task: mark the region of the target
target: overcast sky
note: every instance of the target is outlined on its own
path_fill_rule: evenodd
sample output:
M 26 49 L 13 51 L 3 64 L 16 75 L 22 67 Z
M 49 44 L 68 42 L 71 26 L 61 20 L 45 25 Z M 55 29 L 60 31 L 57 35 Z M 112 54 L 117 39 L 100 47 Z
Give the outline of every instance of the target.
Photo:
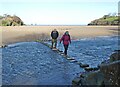
M 99 18 L 106 14 L 116 12 L 118 12 L 118 1 L 120 0 L 0 0 L 0 15 L 6 14 L 15 15 L 19 16 L 24 22 L 26 24 L 44 24 L 49 25 L 47 24 L 56 25 L 78 25 L 87 24 L 91 21 L 97 18 Z

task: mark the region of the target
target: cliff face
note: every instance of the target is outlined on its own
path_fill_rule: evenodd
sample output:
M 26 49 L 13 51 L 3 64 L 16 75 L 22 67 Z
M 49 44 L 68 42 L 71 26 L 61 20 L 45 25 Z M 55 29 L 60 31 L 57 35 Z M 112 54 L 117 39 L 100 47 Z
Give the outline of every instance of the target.
M 76 78 L 78 79 L 76 83 L 74 78 L 73 82 L 73 85 L 80 85 L 78 86 L 83 85 L 89 85 L 87 86 L 91 85 L 95 85 L 99 87 L 103 87 L 105 86 L 112 85 L 116 87 L 120 87 L 120 73 L 119 75 L 120 71 L 120 52 L 115 52 L 117 53 L 114 53 L 111 55 L 109 60 L 107 61 L 105 61 L 100 65 L 100 69 L 98 71 L 86 72 L 85 74 L 81 74 L 79 78 L 80 79 Z
M 119 20 L 118 16 L 114 16 L 104 15 L 103 17 L 92 21 L 87 25 L 118 25 L 119 24 Z
M 0 26 L 19 26 L 24 25 L 23 21 L 17 16 L 13 15 L 15 16 L 5 15 L 4 16 L 0 16 Z

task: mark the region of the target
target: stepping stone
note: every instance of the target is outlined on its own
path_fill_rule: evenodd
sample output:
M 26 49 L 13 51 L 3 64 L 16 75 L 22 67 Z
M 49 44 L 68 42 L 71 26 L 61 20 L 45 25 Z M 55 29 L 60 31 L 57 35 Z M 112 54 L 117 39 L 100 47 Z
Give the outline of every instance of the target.
M 79 62 L 76 60 L 70 60 L 70 62 Z
M 64 54 L 62 55 L 66 58 L 68 57 Z
M 62 56 L 65 54 L 61 53 Z
M 97 67 L 93 68 L 94 72 L 96 70 L 99 70 L 99 67 Z
M 76 60 L 73 58 L 66 58 L 69 60 Z
M 60 53 L 58 52 L 58 54 L 62 54 Z
M 56 51 L 58 50 L 54 48 L 51 50 Z
M 90 67 L 85 67 L 84 69 L 87 71 L 95 71 L 100 69 L 97 67 L 94 68 Z
M 66 59 L 71 61 L 69 62 L 79 62 L 73 58 L 69 58 L 71 57 L 64 55 L 66 54 L 62 53 L 64 52 L 58 49 L 54 48 L 52 50 L 57 52 L 59 54 L 65 57 L 66 58 L 68 58 Z M 41 42 L 42 44 L 47 46 L 47 47 L 51 48 L 51 46 L 46 43 L 42 41 Z M 37 41 L 38 41 L 38 40 L 37 39 Z
M 81 64 L 80 67 L 85 68 L 85 67 L 89 67 L 89 65 L 87 64 Z
M 77 64 L 82 65 L 82 63 L 81 62 L 77 62 Z
M 120 52 L 120 50 L 113 50 L 116 52 Z
M 62 51 L 58 50 L 60 52 L 64 52 Z
M 65 53 L 60 53 L 63 54 Z
M 83 68 L 87 71 L 93 71 L 95 69 L 90 67 L 88 67 Z

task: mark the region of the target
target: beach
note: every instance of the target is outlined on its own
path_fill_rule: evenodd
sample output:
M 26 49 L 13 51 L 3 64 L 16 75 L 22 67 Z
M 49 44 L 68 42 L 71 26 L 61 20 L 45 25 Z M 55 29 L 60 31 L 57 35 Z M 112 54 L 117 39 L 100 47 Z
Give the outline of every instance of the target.
M 0 37 L 1 35 L 0 42 L 0 46 L 5 45 L 6 45 L 19 42 L 24 42 L 35 41 L 39 39 L 51 39 L 50 34 L 53 29 L 57 29 L 59 33 L 59 38 L 63 35 L 65 31 L 69 31 L 69 32 L 71 36 L 72 40 L 83 38 L 90 37 L 102 36 L 106 36 L 117 35 L 118 33 L 118 26 L 4 26 L 6 27 L 2 26 L 1 25 L 0 32 Z

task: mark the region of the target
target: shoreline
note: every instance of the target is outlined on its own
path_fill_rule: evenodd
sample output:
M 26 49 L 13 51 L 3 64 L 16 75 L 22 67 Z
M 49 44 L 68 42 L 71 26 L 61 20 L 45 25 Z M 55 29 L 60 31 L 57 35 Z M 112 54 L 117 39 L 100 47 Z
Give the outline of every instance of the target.
M 11 42 L 6 44 L 0 45 L 0 48 L 2 48 L 6 47 L 10 45 L 22 43 L 27 42 L 37 42 L 37 40 L 32 40 L 30 41 L 21 41 Z M 102 38 L 106 37 L 110 37 L 119 36 L 117 35 L 111 35 L 107 36 L 101 36 L 89 37 L 84 37 L 74 40 L 71 41 L 75 41 L 87 39 L 92 39 L 102 37 Z M 46 41 L 51 41 L 49 40 L 45 40 Z M 59 41 L 59 40 L 58 39 L 58 41 Z M 44 41 L 44 40 L 43 40 L 43 41 Z
M 79 39 L 92 37 L 105 36 L 110 36 L 117 35 L 118 33 L 118 26 L 8 26 L 4 27 L 1 27 L 0 36 L 1 34 L 0 42 L 0 46 L 8 45 L 11 44 L 21 42 L 28 42 L 35 41 L 39 39 L 44 39 L 42 40 L 51 39 L 50 34 L 53 29 L 57 29 L 59 32 L 59 38 L 57 39 L 60 39 L 62 35 L 63 35 L 65 31 L 69 31 L 72 39 L 73 40 Z

